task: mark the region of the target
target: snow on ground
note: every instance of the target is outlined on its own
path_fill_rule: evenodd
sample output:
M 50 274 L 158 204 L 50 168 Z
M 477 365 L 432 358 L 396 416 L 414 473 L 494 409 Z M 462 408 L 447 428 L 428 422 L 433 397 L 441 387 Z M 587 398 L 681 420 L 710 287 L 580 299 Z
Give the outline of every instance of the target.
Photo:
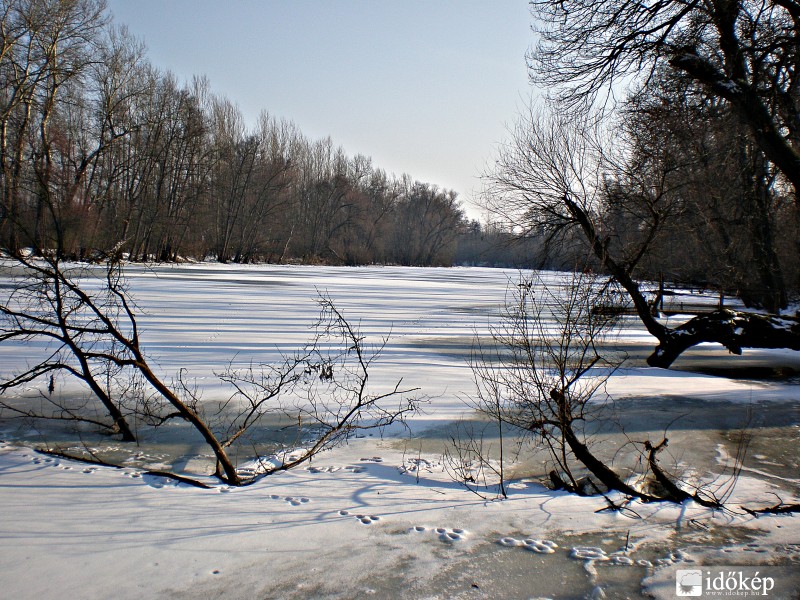
M 0 545 L 0 580 L 4 598 L 313 598 L 317 597 L 466 598 L 583 598 L 602 585 L 609 597 L 637 597 L 641 579 L 695 564 L 711 552 L 713 561 L 729 564 L 781 562 L 796 567 L 800 556 L 795 519 L 785 516 L 755 518 L 712 511 L 695 506 L 633 505 L 628 513 L 596 513 L 603 501 L 551 492 L 532 482 L 516 483 L 506 501 L 484 500 L 463 490 L 444 477 L 434 459 L 414 464 L 388 445 L 360 439 L 349 447 L 327 454 L 310 467 L 270 477 L 251 487 L 201 490 L 129 470 L 96 468 L 6 447 L 0 454 L 3 512 Z M 760 485 L 753 479 L 740 482 L 741 497 L 758 494 Z
M 130 284 L 141 311 L 142 336 L 150 355 L 167 376 L 184 368 L 209 401 L 226 396 L 213 374 L 230 363 L 269 362 L 305 343 L 316 314 L 314 291 L 327 293 L 370 339 L 392 335 L 370 379 L 381 387 L 402 378 L 406 385 L 421 387 L 431 400 L 424 413 L 412 420 L 412 439 L 366 437 L 318 457 L 303 468 L 271 476 L 243 489 L 215 484 L 206 491 L 131 469 L 100 468 L 40 454 L 14 443 L 25 431 L 0 422 L 0 595 L 4 598 L 361 598 L 528 598 L 639 597 L 644 579 L 649 593 L 674 598 L 674 569 L 710 565 L 758 564 L 790 588 L 799 586 L 800 526 L 792 515 L 754 517 L 738 509 L 739 504 L 762 506 L 798 497 L 798 474 L 792 470 L 798 434 L 798 385 L 789 383 L 723 379 L 686 371 L 649 369 L 641 362 L 653 341 L 631 322 L 618 343 L 632 358 L 608 383 L 616 398 L 684 406 L 712 423 L 704 428 L 688 421 L 677 441 L 709 436 L 710 460 L 722 465 L 731 459 L 725 446 L 713 438 L 713 423 L 739 403 L 774 416 L 757 426 L 776 443 L 761 445 L 737 485 L 728 511 L 711 511 L 691 503 L 682 506 L 633 504 L 623 512 L 605 512 L 603 498 L 581 498 L 547 490 L 534 480 L 512 482 L 508 500 L 498 500 L 492 487 L 479 497 L 450 480 L 440 454 L 423 444 L 426 434 L 468 413 L 462 399 L 472 392 L 472 375 L 467 363 L 475 334 L 486 336 L 489 323 L 495 323 L 508 286 L 517 280 L 517 272 L 486 269 L 330 268 L 315 267 L 194 265 L 128 269 Z M 34 358 L 41 347 L 0 345 L 2 369 Z M 684 361 L 703 361 L 702 350 Z M 641 420 L 647 420 L 649 405 L 644 404 Z

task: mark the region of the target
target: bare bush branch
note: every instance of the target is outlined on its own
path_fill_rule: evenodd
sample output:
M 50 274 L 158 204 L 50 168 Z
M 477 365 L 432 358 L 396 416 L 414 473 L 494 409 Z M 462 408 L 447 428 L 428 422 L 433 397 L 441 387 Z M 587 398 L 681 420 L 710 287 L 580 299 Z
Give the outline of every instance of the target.
M 216 476 L 234 486 L 247 482 L 247 474 L 240 472 L 227 451 L 267 416 L 276 416 L 298 423 L 298 434 L 308 428 L 312 439 L 300 440 L 308 446 L 291 460 L 281 460 L 270 472 L 292 468 L 359 433 L 404 422 L 405 417 L 415 411 L 419 400 L 408 395 L 417 390 L 403 388 L 400 382 L 388 390 L 377 394 L 368 387 L 369 370 L 383 346 L 369 351 L 359 330 L 348 322 L 329 297 L 319 296 L 320 314 L 314 338 L 302 352 L 278 365 L 261 365 L 240 373 L 230 369 L 220 377 L 233 388 L 230 398 L 208 416 L 197 392 L 180 372 L 175 383 L 168 384 L 156 374 L 143 351 L 133 305 L 116 251 L 111 253 L 102 280 L 85 267 L 66 267 L 55 257 L 35 259 L 16 253 L 9 267 L 16 270 L 14 288 L 0 306 L 0 340 L 43 340 L 49 343 L 47 357 L 0 383 L 1 392 L 62 372 L 85 382 L 110 415 L 125 441 L 136 439 L 129 419 L 154 428 L 176 418 L 187 422 L 198 432 L 216 456 Z M 47 398 L 60 417 L 89 420 L 55 399 Z M 45 418 L 54 415 L 17 407 L 18 415 Z

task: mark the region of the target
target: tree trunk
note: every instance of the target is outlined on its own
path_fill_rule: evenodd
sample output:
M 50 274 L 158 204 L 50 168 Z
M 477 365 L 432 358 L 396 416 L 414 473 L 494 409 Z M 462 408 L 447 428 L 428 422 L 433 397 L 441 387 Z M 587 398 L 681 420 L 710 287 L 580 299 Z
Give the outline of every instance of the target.
M 639 318 L 651 334 L 659 340 L 659 344 L 647 361 L 650 366 L 667 368 L 688 348 L 703 342 L 720 343 L 733 353 L 740 355 L 743 348 L 784 348 L 800 351 L 800 318 L 786 316 L 743 313 L 725 309 L 721 309 L 709 314 L 695 317 L 677 328 L 666 327 L 654 317 L 637 283 L 628 271 L 608 254 L 606 244 L 599 238 L 589 216 L 577 203 L 565 196 L 564 201 L 570 212 L 582 229 L 595 255 L 627 292 Z
M 732 353 L 740 356 L 743 348 L 789 349 L 800 350 L 800 320 L 796 317 L 744 313 L 726 309 L 721 309 L 709 314 L 697 316 L 679 327 L 670 329 L 647 361 L 650 366 L 668 368 L 685 350 L 699 343 L 710 342 L 722 344 Z
M 143 356 L 136 346 L 130 343 L 129 348 L 135 357 L 135 366 L 145 378 L 179 413 L 181 417 L 187 421 L 198 431 L 214 453 L 217 460 L 217 474 L 219 475 L 221 468 L 224 473 L 224 480 L 231 485 L 241 485 L 242 481 L 233 463 L 228 456 L 223 446 L 207 424 L 198 415 L 193 409 L 188 406 L 152 372 Z
M 565 439 L 576 459 L 582 463 L 604 486 L 610 490 L 615 490 L 632 497 L 647 499 L 647 496 L 623 482 L 619 476 L 611 469 L 593 455 L 586 445 L 579 440 L 569 424 L 561 429 Z

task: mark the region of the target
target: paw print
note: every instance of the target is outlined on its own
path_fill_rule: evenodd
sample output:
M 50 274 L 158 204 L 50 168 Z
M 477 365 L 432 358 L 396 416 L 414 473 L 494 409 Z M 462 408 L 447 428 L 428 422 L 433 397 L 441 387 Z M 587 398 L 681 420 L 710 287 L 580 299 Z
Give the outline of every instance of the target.
M 349 511 L 345 510 L 340 510 L 338 514 L 341 516 L 352 516 L 361 523 L 366 525 L 370 525 L 380 520 L 379 516 L 360 514 L 352 515 Z

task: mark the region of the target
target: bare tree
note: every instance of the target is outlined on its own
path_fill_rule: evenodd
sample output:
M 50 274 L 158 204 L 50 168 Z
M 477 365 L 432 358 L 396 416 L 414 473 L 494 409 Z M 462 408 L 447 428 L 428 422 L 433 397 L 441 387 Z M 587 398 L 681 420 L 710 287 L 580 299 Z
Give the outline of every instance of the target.
M 667 0 L 651 4 L 630 0 L 532 0 L 531 5 L 540 39 L 530 56 L 531 78 L 548 89 L 555 87 L 560 100 L 572 108 L 583 107 L 614 94 L 624 82 L 638 84 L 652 76 L 662 64 L 668 64 L 691 78 L 709 93 L 728 102 L 749 129 L 764 153 L 794 188 L 797 202 L 800 188 L 800 163 L 797 80 L 800 55 L 800 4 L 793 0 L 711 0 L 707 2 L 688 2 Z
M 104 407 L 112 421 L 106 425 L 112 433 L 120 433 L 124 441 L 135 441 L 136 437 L 121 404 L 107 382 L 120 372 L 115 355 L 118 349 L 114 337 L 105 338 L 109 328 L 103 321 L 116 320 L 123 308 L 113 291 L 119 283 L 113 270 L 108 271 L 108 288 L 100 293 L 93 293 L 80 289 L 72 280 L 84 273 L 79 268 L 70 273 L 64 270 L 56 257 L 39 261 L 19 254 L 13 262 L 4 264 L 3 270 L 17 282 L 0 306 L 0 341 L 41 339 L 52 342 L 47 351 L 47 357 L 8 378 L 0 384 L 0 390 L 6 391 L 43 377 L 49 377 L 53 388 L 53 376 L 65 372 L 85 382 Z M 69 416 L 74 417 L 74 412 L 67 410 Z
M 394 424 L 404 425 L 405 417 L 417 410 L 419 398 L 411 396 L 419 388 L 401 388 L 402 380 L 382 392 L 372 392 L 369 383 L 370 366 L 377 360 L 386 341 L 372 349 L 368 348 L 360 331 L 346 319 L 328 295 L 320 295 L 317 301 L 320 307 L 320 317 L 316 324 L 313 341 L 300 354 L 288 359 L 283 368 L 251 367 L 243 371 L 229 369 L 221 378 L 237 389 L 230 402 L 239 407 L 236 418 L 231 420 L 230 433 L 223 445 L 227 446 L 246 432 L 251 423 L 267 414 L 281 417 L 286 421 L 296 423 L 311 441 L 298 451 L 294 444 L 289 444 L 277 453 L 278 463 L 262 463 L 261 473 L 266 474 L 289 469 L 308 461 L 320 452 L 344 443 L 352 437 L 374 429 L 381 430 Z M 280 396 L 288 387 L 292 390 L 288 401 Z
M 491 332 L 495 347 L 484 346 L 473 364 L 478 390 L 478 409 L 493 420 L 500 420 L 534 446 L 544 448 L 552 466 L 549 477 L 555 487 L 582 494 L 592 494 L 615 490 L 630 498 L 679 502 L 690 498 L 706 506 L 720 506 L 724 500 L 705 487 L 679 482 L 660 465 L 657 456 L 668 444 L 665 438 L 655 445 L 648 440 L 633 442 L 624 437 L 624 428 L 619 429 L 623 447 L 633 448 L 634 463 L 645 467 L 639 474 L 619 472 L 598 453 L 597 432 L 614 423 L 613 403 L 605 391 L 605 382 L 623 360 L 611 356 L 603 341 L 616 323 L 614 317 L 601 309 L 610 288 L 601 281 L 580 272 L 557 285 L 546 284 L 537 278 L 522 279 L 507 299 L 503 322 Z M 628 479 L 633 475 L 654 481 L 652 486 L 633 485 Z M 617 457 L 622 452 L 620 446 L 610 454 Z M 590 477 L 580 476 L 585 468 Z
M 436 187 L 418 182 L 412 182 L 407 177 L 403 182 L 405 188 L 396 203 L 392 254 L 400 264 L 416 266 L 437 266 L 450 263 L 455 252 L 455 241 L 463 222 L 463 214 L 458 204 L 455 192 L 441 190 Z
M 800 320 L 795 317 L 754 314 L 723 309 L 696 317 L 677 327 L 665 326 L 655 315 L 638 280 L 642 261 L 664 230 L 664 226 L 680 208 L 682 181 L 673 182 L 664 172 L 652 171 L 647 164 L 628 160 L 625 141 L 610 135 L 595 119 L 561 118 L 532 111 L 519 123 L 511 142 L 501 150 L 488 200 L 489 209 L 522 232 L 530 231 L 545 232 L 550 238 L 581 239 L 599 265 L 626 291 L 637 315 L 645 327 L 660 343 L 647 361 L 652 366 L 669 367 L 683 351 L 701 342 L 718 342 L 736 354 L 741 354 L 743 348 L 787 348 L 800 350 Z M 610 199 L 616 211 L 633 215 L 639 227 L 635 237 L 623 246 L 618 245 L 603 219 Z M 610 184 L 625 181 L 626 194 L 615 197 Z
M 241 483 L 240 477 L 222 445 L 195 408 L 186 402 L 157 376 L 150 366 L 142 349 L 133 307 L 128 299 L 120 263 L 113 255 L 105 272 L 105 283 L 97 293 L 89 293 L 75 276 L 65 269 L 57 257 L 34 260 L 19 254 L 14 259 L 25 270 L 18 275 L 20 283 L 0 309 L 5 318 L 2 339 L 33 339 L 38 337 L 52 340 L 57 344 L 49 358 L 9 381 L 7 388 L 62 369 L 86 382 L 108 410 L 116 427 L 124 428 L 126 439 L 133 437 L 117 405 L 97 382 L 97 372 L 103 373 L 112 367 L 133 369 L 174 408 L 176 416 L 188 422 L 199 432 L 216 456 L 218 474 L 234 485 Z M 27 287 L 27 281 L 38 282 L 34 287 Z
M 117 248 L 110 254 L 101 279 L 81 268 L 64 265 L 56 255 L 37 259 L 15 254 L 10 262 L 14 284 L 9 295 L 0 302 L 0 342 L 11 340 L 43 340 L 50 343 L 45 358 L 2 381 L 0 391 L 10 390 L 38 379 L 60 373 L 71 375 L 86 383 L 111 417 L 110 430 L 121 433 L 124 440 L 135 440 L 131 419 L 157 426 L 177 418 L 191 425 L 213 451 L 216 461 L 215 476 L 232 485 L 241 485 L 251 478 L 240 472 L 229 454 L 229 448 L 268 415 L 278 414 L 313 429 L 299 458 L 281 462 L 275 470 L 287 469 L 306 461 L 319 452 L 343 442 L 357 431 L 383 427 L 400 421 L 417 407 L 417 399 L 408 396 L 413 390 L 400 389 L 400 383 L 384 393 L 371 393 L 368 384 L 369 369 L 378 354 L 368 354 L 361 335 L 343 316 L 329 298 L 320 298 L 322 313 L 316 336 L 301 354 L 277 366 L 252 369 L 245 375 L 222 375 L 234 388 L 231 400 L 209 414 L 192 388 L 179 376 L 177 386 L 165 383 L 148 361 L 137 324 L 134 303 L 130 300 Z M 136 392 L 136 405 L 126 402 L 130 391 Z M 301 392 L 302 396 L 292 403 L 283 398 Z M 32 416 L 30 410 L 16 412 Z
M 649 274 L 668 273 L 679 280 L 700 282 L 741 298 L 747 306 L 761 308 L 775 313 L 788 306 L 788 283 L 798 282 L 795 261 L 797 235 L 791 234 L 798 210 L 779 181 L 779 177 L 745 127 L 724 101 L 711 97 L 687 78 L 663 69 L 625 104 L 620 126 L 630 146 L 630 161 L 647 169 L 655 181 L 657 173 L 670 182 L 677 209 L 664 224 L 664 233 L 656 240 L 643 265 Z M 634 214 L 620 214 L 611 232 L 614 238 L 623 239 L 636 235 L 639 225 Z M 624 181 L 619 181 L 613 194 L 609 195 L 607 212 L 614 211 L 612 200 L 636 192 Z
M 506 465 L 511 462 L 506 454 L 506 440 L 504 436 L 502 415 L 494 411 L 500 403 L 492 405 L 488 402 L 480 403 L 487 400 L 485 395 L 480 397 L 477 404 L 471 401 L 467 403 L 491 418 L 492 422 L 475 426 L 462 421 L 457 423 L 443 454 L 443 467 L 452 479 L 483 499 L 489 498 L 487 491 L 496 485 L 497 495 L 507 499 L 506 477 Z M 493 425 L 497 425 L 497 441 L 493 442 Z
M 50 184 L 53 166 L 53 137 L 50 127 L 58 109 L 62 88 L 84 77 L 91 63 L 94 45 L 106 21 L 102 14 L 105 6 L 101 0 L 71 0 L 65 3 L 46 0 L 6 0 L 0 6 L 0 78 L 4 91 L 0 98 L 0 176 L 2 180 L 3 194 L 0 215 L 0 227 L 3 231 L 3 243 L 18 249 L 20 233 L 17 229 L 27 208 L 26 201 L 33 201 L 32 228 L 33 242 L 39 247 L 43 220 L 53 203 Z M 28 197 L 33 192 L 34 199 Z

